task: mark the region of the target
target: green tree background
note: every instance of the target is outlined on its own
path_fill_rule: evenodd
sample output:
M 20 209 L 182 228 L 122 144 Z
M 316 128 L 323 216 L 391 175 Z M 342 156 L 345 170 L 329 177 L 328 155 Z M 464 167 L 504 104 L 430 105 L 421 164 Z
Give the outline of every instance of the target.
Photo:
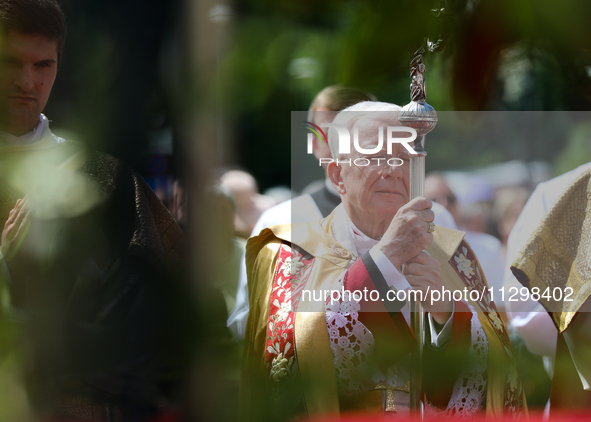
M 374 93 L 380 100 L 405 105 L 409 100 L 409 51 L 417 40 L 427 37 L 434 41 L 443 33 L 449 41 L 442 52 L 425 54 L 428 102 L 438 110 L 529 111 L 589 110 L 591 103 L 591 74 L 590 38 L 585 35 L 591 5 L 570 0 L 561 3 L 518 1 L 351 1 L 301 2 L 253 0 L 241 3 L 233 20 L 230 46 L 221 64 L 221 97 L 226 115 L 236 124 L 232 142 L 234 154 L 227 155 L 227 163 L 243 166 L 254 174 L 263 189 L 278 184 L 290 185 L 290 134 L 289 115 L 291 111 L 306 110 L 313 96 L 326 85 L 339 84 L 357 87 Z M 486 138 L 446 140 L 445 145 L 437 145 L 437 130 L 430 135 L 427 146 L 429 153 L 428 170 L 466 169 L 515 159 L 556 163 L 556 172 L 561 173 L 591 159 L 590 141 L 583 139 L 577 124 L 587 121 L 585 114 L 572 118 L 572 125 L 561 126 L 560 132 L 535 129 L 545 118 L 525 114 L 523 125 L 532 130 L 517 139 L 507 136 L 490 136 Z

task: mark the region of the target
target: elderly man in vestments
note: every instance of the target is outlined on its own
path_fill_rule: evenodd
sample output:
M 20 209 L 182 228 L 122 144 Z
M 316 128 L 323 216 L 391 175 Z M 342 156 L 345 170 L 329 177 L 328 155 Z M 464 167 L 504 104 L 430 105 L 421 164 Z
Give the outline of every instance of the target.
M 525 286 L 529 288 L 531 294 L 521 300 L 538 301 L 549 314 L 535 315 L 539 319 L 549 316 L 558 331 L 558 338 L 554 330 L 538 331 L 540 344 L 554 338 L 556 342 L 556 351 L 550 399 L 550 414 L 591 407 L 591 313 L 591 219 L 591 170 L 587 164 L 570 173 L 579 174 L 563 191 L 534 231 L 511 266 L 514 276 Z M 554 180 L 559 183 L 565 178 L 561 177 Z M 548 186 L 556 187 L 554 183 Z
M 252 420 L 292 413 L 324 414 L 351 411 L 377 411 L 392 414 L 408 412 L 410 355 L 417 343 L 409 326 L 409 309 L 400 292 L 422 292 L 426 318 L 426 344 L 423 365 L 426 414 L 471 415 L 484 411 L 489 415 L 499 416 L 506 412 L 522 412 L 525 407 L 523 392 L 516 370 L 514 356 L 506 328 L 489 294 L 485 278 L 474 254 L 460 232 L 438 227 L 433 232 L 431 202 L 422 196 L 409 201 L 409 154 L 402 143 L 393 143 L 390 156 L 386 143 L 385 127 L 398 126 L 398 105 L 364 102 L 342 111 L 334 121 L 350 131 L 353 144 L 358 133 L 358 147 L 349 155 L 339 155 L 337 133 L 332 127 L 328 133 L 334 161 L 328 165 L 328 175 L 343 201 L 327 218 L 314 223 L 271 227 L 250 239 L 247 248 L 247 269 L 249 280 L 250 308 L 244 351 L 245 358 L 241 391 L 242 413 Z M 428 292 L 449 291 L 481 292 L 455 302 L 450 295 L 429 300 Z M 346 295 L 347 291 L 367 292 L 362 297 Z M 316 300 L 313 295 L 327 291 L 329 295 Z
M 166 329 L 172 324 L 167 304 L 171 296 L 169 271 L 179 259 L 180 228 L 141 177 L 120 161 L 104 154 L 87 151 L 79 144 L 52 135 L 48 120 L 42 113 L 54 83 L 65 35 L 64 15 L 55 0 L 5 0 L 0 3 L 0 219 L 2 226 L 0 269 L 2 316 L 0 322 L 3 338 L 3 359 L 9 351 L 26 361 L 29 401 L 44 417 L 63 420 L 138 421 L 156 417 L 162 410 L 164 359 L 168 357 Z M 24 350 L 10 350 L 7 333 L 15 333 L 14 326 L 23 329 Z

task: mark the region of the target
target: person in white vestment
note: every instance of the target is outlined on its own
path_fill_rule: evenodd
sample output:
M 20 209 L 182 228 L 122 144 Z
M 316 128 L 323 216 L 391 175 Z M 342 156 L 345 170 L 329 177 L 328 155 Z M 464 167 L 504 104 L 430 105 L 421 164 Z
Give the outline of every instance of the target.
M 400 142 L 390 150 L 378 142 L 378 132 L 386 127 L 397 126 L 400 107 L 388 103 L 363 102 L 342 111 L 334 121 L 349 130 L 358 129 L 360 151 L 350 154 L 340 154 L 337 131 L 328 131 L 332 156 L 343 161 L 328 164 L 328 176 L 344 201 L 327 218 L 311 223 L 274 226 L 249 239 L 247 255 L 251 310 L 247 325 L 241 398 L 246 413 L 262 401 L 273 407 L 274 399 L 290 412 L 323 413 L 380 409 L 388 414 L 409 412 L 409 354 L 417 343 L 409 327 L 409 307 L 405 298 L 386 304 L 387 292 L 440 292 L 462 290 L 489 291 L 475 255 L 463 238 L 463 233 L 434 225 L 435 214 L 430 200 L 419 197 L 409 201 L 410 155 Z M 485 410 L 490 415 L 521 411 L 524 404 L 509 338 L 495 305 L 487 298 L 466 303 L 444 294 L 439 299 L 422 302 L 425 310 L 426 342 L 423 374 L 427 415 L 471 416 Z M 329 292 L 366 291 L 378 293 L 377 299 L 335 298 L 306 299 L 305 291 L 329 288 Z M 302 396 L 290 389 L 290 381 L 302 385 Z M 351 164 L 364 159 L 367 165 Z M 389 160 L 398 160 L 396 165 L 386 164 Z M 306 408 L 298 406 L 302 398 Z

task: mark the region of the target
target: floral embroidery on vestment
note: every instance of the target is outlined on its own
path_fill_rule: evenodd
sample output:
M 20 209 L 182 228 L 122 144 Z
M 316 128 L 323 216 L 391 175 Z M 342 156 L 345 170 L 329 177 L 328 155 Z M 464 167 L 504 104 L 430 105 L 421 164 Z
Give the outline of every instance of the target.
M 455 254 L 449 262 L 459 276 L 470 291 L 478 290 L 479 294 L 478 306 L 487 318 L 494 329 L 504 348 L 505 353 L 514 362 L 514 355 L 509 337 L 505 326 L 499 315 L 496 305 L 491 299 L 490 294 L 483 275 L 480 270 L 480 266 L 476 264 L 477 260 L 475 255 L 468 245 L 466 241 L 462 240 L 461 244 L 457 249 Z M 523 407 L 522 398 L 522 386 L 518 379 L 517 372 L 514 363 L 509 371 L 509 375 L 505 387 L 505 411 L 517 411 Z
M 475 264 L 464 255 L 467 254 L 467 247 L 462 248 L 464 253 L 457 252 L 453 259 L 456 263 L 458 271 L 463 273 L 466 277 L 471 278 L 475 273 L 474 268 Z
M 291 376 L 295 371 L 294 323 L 295 313 L 301 290 L 309 276 L 314 259 L 305 259 L 300 252 L 291 248 L 287 243 L 282 243 L 279 250 L 273 277 L 273 283 L 270 300 L 265 361 L 271 380 L 275 383 L 280 383 Z

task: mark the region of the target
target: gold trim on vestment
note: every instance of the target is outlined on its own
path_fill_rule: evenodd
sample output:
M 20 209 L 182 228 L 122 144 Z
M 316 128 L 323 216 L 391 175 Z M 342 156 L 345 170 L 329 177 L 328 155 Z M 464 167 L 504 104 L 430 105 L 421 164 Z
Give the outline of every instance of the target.
M 591 169 L 582 174 L 569 186 L 555 203 L 530 238 L 513 263 L 516 277 L 531 289 L 539 287 L 541 295 L 548 290 L 551 299 L 541 297 L 540 302 L 550 312 L 559 332 L 563 332 L 569 325 L 574 316 L 591 294 Z M 560 300 L 554 300 L 554 291 L 557 288 L 561 290 Z M 572 288 L 571 302 L 563 300 L 568 293 L 568 288 Z
M 437 229 L 433 233 L 433 241 L 426 249 L 427 252 L 442 265 L 448 262 L 454 254 L 464 237 L 464 232 L 443 227 L 437 225 Z

